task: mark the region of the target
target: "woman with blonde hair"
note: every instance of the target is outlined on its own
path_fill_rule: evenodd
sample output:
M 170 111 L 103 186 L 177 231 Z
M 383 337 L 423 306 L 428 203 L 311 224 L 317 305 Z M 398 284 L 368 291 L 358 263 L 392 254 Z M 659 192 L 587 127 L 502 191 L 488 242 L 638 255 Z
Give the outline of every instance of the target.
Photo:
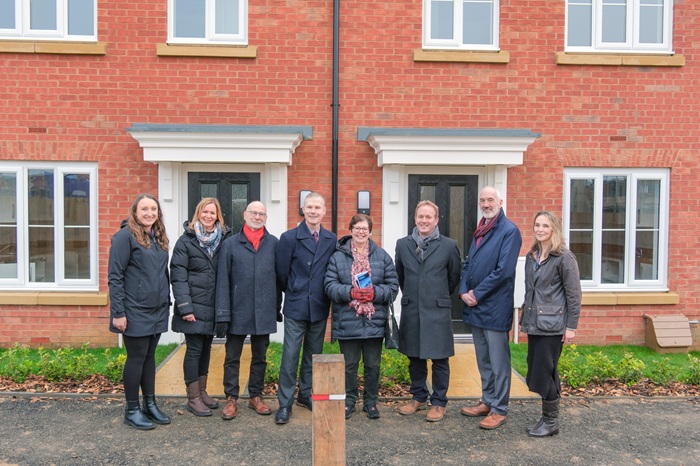
M 184 378 L 187 389 L 188 400 L 185 408 L 197 416 L 211 416 L 211 409 L 218 408 L 218 402 L 209 396 L 206 390 L 211 349 L 215 328 L 215 289 L 219 255 L 221 243 L 231 235 L 231 231 L 226 228 L 219 202 L 216 198 L 203 198 L 197 206 L 191 221 L 183 223 L 184 232 L 175 245 L 170 265 L 171 281 L 176 304 L 172 321 L 172 331 L 185 333 L 186 351 L 183 363 Z

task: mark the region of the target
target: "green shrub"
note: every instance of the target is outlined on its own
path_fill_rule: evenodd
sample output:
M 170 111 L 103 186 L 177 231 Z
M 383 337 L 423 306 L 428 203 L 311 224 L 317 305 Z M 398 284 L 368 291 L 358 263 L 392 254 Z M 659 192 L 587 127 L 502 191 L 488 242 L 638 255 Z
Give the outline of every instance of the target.
M 123 378 L 123 371 L 126 360 L 126 354 L 119 354 L 114 358 L 110 359 L 105 366 L 105 371 L 104 375 L 113 383 L 121 383 Z M 108 352 L 109 348 L 105 351 Z
M 643 361 L 634 357 L 633 353 L 626 352 L 618 365 L 618 379 L 629 386 L 638 383 L 643 378 L 645 367 L 646 367 Z
M 381 364 L 380 386 L 390 387 L 399 384 L 410 384 L 410 376 L 408 370 L 409 361 L 407 357 L 395 350 L 391 350 L 383 349 Z
M 578 353 L 576 345 L 564 346 L 559 363 L 559 371 L 561 379 L 572 388 L 577 388 L 585 386 L 592 381 L 593 377 L 585 359 Z
M 586 355 L 587 371 L 593 380 L 600 383 L 612 378 L 616 378 L 616 366 L 609 356 L 602 352 L 601 350 L 590 355 Z
M 29 357 L 31 350 L 27 347 L 20 346 L 18 342 L 13 347 L 3 352 L 0 356 L 0 377 L 6 377 L 16 383 L 23 383 L 32 371 L 32 363 Z
M 669 385 L 677 380 L 676 375 L 675 368 L 671 365 L 668 357 L 665 357 L 659 360 L 654 360 L 650 372 L 650 379 L 655 383 L 665 386 Z
M 687 384 L 696 385 L 700 385 L 700 359 L 694 356 L 689 354 L 688 356 L 689 360 L 689 366 L 686 374 L 682 381 Z

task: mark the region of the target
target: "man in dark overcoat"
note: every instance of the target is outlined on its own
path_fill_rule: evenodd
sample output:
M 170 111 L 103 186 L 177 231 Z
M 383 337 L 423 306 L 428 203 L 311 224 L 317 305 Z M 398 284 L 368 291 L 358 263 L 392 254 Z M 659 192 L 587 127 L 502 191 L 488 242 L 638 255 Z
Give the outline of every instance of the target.
M 271 410 L 263 401 L 262 394 L 266 369 L 266 354 L 271 334 L 277 332 L 277 319 L 283 298 L 275 277 L 275 256 L 279 240 L 265 229 L 267 216 L 265 204 L 256 200 L 248 205 L 243 215 L 245 223 L 241 231 L 222 243 L 218 267 L 216 293 L 216 337 L 226 336 L 226 353 L 224 365 L 224 390 L 228 400 L 221 414 L 224 420 L 233 419 L 237 413 L 237 401 L 239 394 L 239 379 L 240 359 L 246 336 L 250 334 L 251 358 L 249 381 L 249 407 L 262 415 L 271 415 Z
M 282 234 L 276 256 L 276 270 L 279 287 L 284 291 L 284 336 L 282 358 L 280 365 L 278 391 L 279 408 L 274 420 L 278 424 L 286 424 L 289 420 L 292 408 L 299 364 L 299 355 L 303 343 L 303 353 L 299 375 L 299 389 L 297 404 L 311 410 L 312 368 L 312 354 L 322 354 L 327 321 L 330 308 L 330 301 L 324 291 L 324 278 L 329 259 L 336 249 L 337 238 L 335 234 L 322 227 L 321 223 L 326 211 L 325 200 L 321 194 L 312 191 L 305 199 L 303 206 L 304 220 L 296 227 Z
M 450 373 L 449 358 L 454 355 L 454 345 L 451 312 L 451 296 L 459 282 L 461 263 L 457 242 L 440 234 L 438 227 L 439 207 L 430 201 L 420 201 L 415 210 L 415 227 L 412 234 L 399 240 L 396 245 L 395 260 L 399 283 L 402 292 L 401 307 L 399 351 L 409 357 L 409 374 L 411 378 L 411 401 L 399 407 L 399 414 L 408 415 L 426 407 L 429 394 L 432 407 L 426 417 L 427 421 L 436 422 L 443 418 L 446 407 Z M 428 359 L 432 360 L 432 382 L 433 392 L 431 396 L 427 387 Z

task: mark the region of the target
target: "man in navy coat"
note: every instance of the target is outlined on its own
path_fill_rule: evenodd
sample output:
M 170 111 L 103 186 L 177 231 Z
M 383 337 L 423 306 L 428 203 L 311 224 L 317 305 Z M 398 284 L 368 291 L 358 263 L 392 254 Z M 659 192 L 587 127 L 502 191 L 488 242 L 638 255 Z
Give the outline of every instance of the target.
M 331 256 L 336 250 L 337 239 L 335 234 L 323 228 L 321 223 L 326 211 L 325 200 L 321 194 L 312 192 L 305 198 L 303 207 L 304 219 L 298 226 L 282 234 L 276 253 L 276 273 L 279 286 L 285 293 L 283 310 L 284 318 L 284 337 L 282 357 L 279 374 L 278 393 L 279 408 L 275 417 L 276 424 L 286 424 L 289 420 L 293 404 L 300 350 L 303 342 L 303 353 L 299 377 L 299 393 L 297 399 L 297 404 L 311 410 L 312 368 L 312 355 L 322 353 L 330 302 L 324 291 L 324 278 L 326 269 Z
M 509 344 L 509 332 L 512 326 L 514 305 L 514 290 L 515 270 L 522 241 L 518 228 L 506 217 L 502 207 L 503 201 L 499 191 L 492 187 L 485 187 L 480 191 L 479 204 L 483 216 L 475 233 L 463 270 L 459 293 L 466 306 L 463 312 L 463 321 L 471 325 L 478 367 L 482 384 L 482 398 L 477 406 L 462 408 L 461 413 L 467 416 L 487 416 L 479 425 L 484 429 L 495 429 L 505 422 L 508 408 L 511 379 L 511 360 Z

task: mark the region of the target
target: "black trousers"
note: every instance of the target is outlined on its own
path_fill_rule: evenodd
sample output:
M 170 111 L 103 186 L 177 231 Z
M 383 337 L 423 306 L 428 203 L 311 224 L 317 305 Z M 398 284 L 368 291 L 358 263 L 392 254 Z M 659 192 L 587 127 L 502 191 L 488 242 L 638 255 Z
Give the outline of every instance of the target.
M 143 395 L 151 395 L 155 394 L 155 376 L 156 372 L 155 353 L 160 338 L 160 334 L 150 336 L 136 337 L 122 336 L 127 353 L 127 358 L 124 366 L 123 375 L 123 382 L 126 400 L 138 400 L 139 396 L 139 386 Z
M 360 359 L 363 358 L 364 372 L 364 389 L 363 398 L 364 404 L 369 406 L 376 405 L 378 397 L 383 338 L 370 338 L 365 339 L 339 340 L 340 349 L 345 358 L 345 373 L 346 405 L 351 406 L 355 404 L 358 398 L 358 394 L 357 377 Z
M 200 376 L 204 376 L 208 375 L 213 337 L 212 335 L 192 334 L 185 334 L 186 347 L 186 351 L 183 362 L 184 377 L 186 386 L 197 380 Z
M 238 399 L 240 389 L 239 382 L 240 360 L 243 347 L 245 341 L 246 335 L 238 335 L 228 334 L 226 341 L 226 354 L 224 364 L 224 378 L 223 383 L 226 396 L 230 396 L 235 399 Z M 250 343 L 252 356 L 251 360 L 248 386 L 249 396 L 253 398 L 261 395 L 264 387 L 264 380 L 266 369 L 266 354 L 269 343 L 269 334 L 267 335 L 250 335 Z
M 526 382 L 530 391 L 537 393 L 545 400 L 551 401 L 555 400 L 559 397 L 561 388 L 560 377 L 558 370 L 558 363 L 563 348 L 562 335 L 546 336 L 528 335 L 528 351 L 527 360 L 528 370 L 526 378 Z
M 427 386 L 427 379 L 428 371 L 427 360 L 413 357 L 409 357 L 409 374 L 411 378 L 410 392 L 415 400 L 421 402 L 426 402 L 430 394 L 431 405 L 446 407 L 450 375 L 449 358 L 439 359 L 432 359 L 432 384 L 433 392 L 431 396 Z

